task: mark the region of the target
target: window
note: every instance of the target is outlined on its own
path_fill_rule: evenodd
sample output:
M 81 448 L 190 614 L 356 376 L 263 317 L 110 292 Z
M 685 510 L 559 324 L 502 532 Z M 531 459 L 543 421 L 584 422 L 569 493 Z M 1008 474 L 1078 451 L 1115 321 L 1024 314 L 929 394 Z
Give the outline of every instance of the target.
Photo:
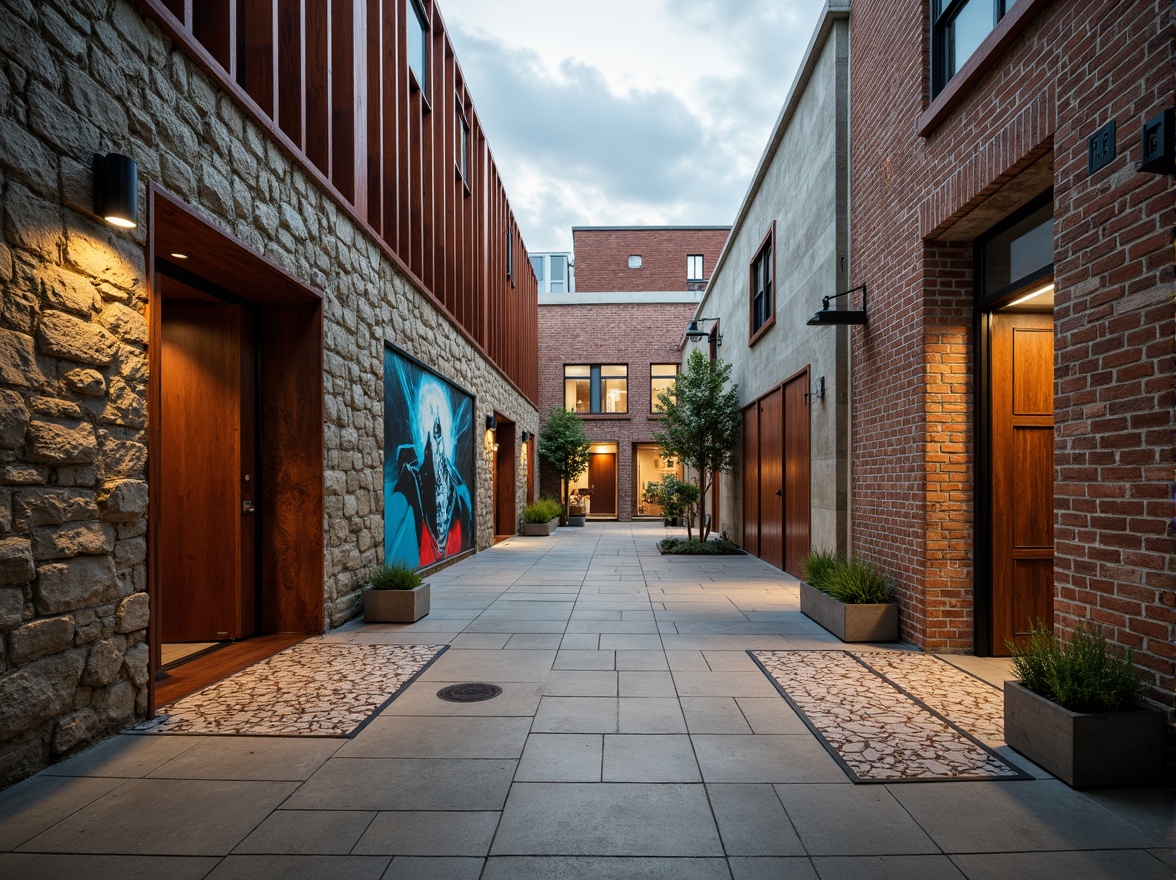
M 531 255 L 529 259 L 538 283 L 538 288 L 539 292 L 545 292 L 546 268 L 546 260 L 544 256 L 540 255 L 539 256 Z
M 693 282 L 704 281 L 703 255 L 687 255 L 687 282 Z
M 1015 5 L 1016 0 L 933 0 L 932 44 L 933 60 L 933 93 L 937 94 L 967 61 L 1008 10 Z
M 657 406 L 659 393 L 664 391 L 672 394 L 673 387 L 679 371 L 679 365 L 675 363 L 668 364 L 650 364 L 650 394 L 651 402 L 650 409 L 651 413 L 659 413 Z
M 563 293 L 567 292 L 567 268 L 568 258 L 564 255 L 554 254 L 549 256 L 550 262 L 550 271 L 549 292 L 554 293 Z
M 570 293 L 573 289 L 573 279 L 571 269 L 571 256 L 569 253 L 533 253 L 528 255 L 538 282 L 538 292 L 542 294 L 549 293 L 557 294 Z
M 627 413 L 627 365 L 565 365 L 565 409 L 579 413 Z
M 628 268 L 633 269 L 640 269 L 642 266 L 642 257 L 639 255 L 630 255 L 628 258 Z
M 459 98 L 456 107 L 456 119 L 455 134 L 456 138 L 455 151 L 458 172 L 461 179 L 468 183 L 470 128 Z
M 774 225 L 773 229 L 769 232 L 752 262 L 750 273 L 750 333 L 752 340 L 773 322 L 774 307 Z
M 407 21 L 407 46 L 408 62 L 417 86 L 427 98 L 428 90 L 428 26 L 426 18 L 417 0 L 406 0 L 408 10 Z
M 514 283 L 514 242 L 513 227 L 508 225 L 506 229 L 506 275 Z
M 1053 276 L 1054 238 L 1052 193 L 1043 196 L 978 240 L 977 257 L 979 275 L 976 291 L 981 300 L 1001 299 L 1014 289 L 1035 281 Z

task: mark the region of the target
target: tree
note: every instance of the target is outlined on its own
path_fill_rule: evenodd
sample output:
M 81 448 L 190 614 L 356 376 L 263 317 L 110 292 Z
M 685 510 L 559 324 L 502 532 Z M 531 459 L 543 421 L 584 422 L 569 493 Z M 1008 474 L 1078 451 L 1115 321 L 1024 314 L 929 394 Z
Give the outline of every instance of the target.
M 688 525 L 693 506 L 698 500 L 698 487 L 680 479 L 675 474 L 665 474 L 660 482 L 649 481 L 645 484 L 644 499 L 661 507 L 664 519 L 671 520 L 686 515 Z
M 652 434 L 667 459 L 681 461 L 697 473 L 699 494 L 699 536 L 705 541 L 709 534 L 705 518 L 706 495 L 715 475 L 732 467 L 740 434 L 741 412 L 738 399 L 738 385 L 726 388 L 730 379 L 731 365 L 717 359 L 711 360 L 699 349 L 694 349 L 689 356 L 686 367 L 669 390 L 659 392 L 656 407 L 663 416 L 661 430 Z
M 566 524 L 569 504 L 569 483 L 579 478 L 588 468 L 590 443 L 580 419 L 573 413 L 557 406 L 548 413 L 546 425 L 540 433 L 538 450 L 540 455 L 550 463 L 562 481 L 563 510 L 561 524 Z

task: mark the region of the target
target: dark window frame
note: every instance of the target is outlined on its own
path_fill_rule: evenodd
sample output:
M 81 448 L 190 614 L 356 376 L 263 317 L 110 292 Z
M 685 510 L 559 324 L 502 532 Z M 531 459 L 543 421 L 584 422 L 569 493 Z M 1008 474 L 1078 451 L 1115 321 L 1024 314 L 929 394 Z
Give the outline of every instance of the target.
M 564 383 L 563 400 L 566 409 L 567 395 L 567 383 L 570 378 L 577 381 L 581 381 L 586 377 L 580 376 L 568 377 L 567 372 L 568 367 L 588 367 L 590 387 L 589 394 L 589 411 L 571 410 L 577 414 L 584 415 L 618 416 L 629 414 L 629 363 L 598 363 L 592 364 L 580 362 L 579 363 L 564 363 Z M 624 410 L 607 411 L 603 409 L 602 383 L 605 378 L 615 380 L 621 378 L 614 376 L 602 377 L 601 372 L 602 367 L 622 367 L 625 371 L 625 396 L 626 406 Z
M 681 372 L 681 365 L 676 363 L 670 364 L 663 362 L 656 363 L 651 362 L 649 370 L 650 406 L 650 415 L 660 415 L 660 412 L 656 409 L 657 397 L 655 393 L 653 384 L 655 379 L 665 379 L 670 378 L 676 381 Z M 672 366 L 674 370 L 673 374 L 665 373 L 654 373 L 654 367 L 659 366 Z
M 775 294 L 777 274 L 775 236 L 776 224 L 774 220 L 749 264 L 748 312 L 749 318 L 749 346 L 755 344 L 776 322 Z M 762 263 L 768 271 L 766 284 L 761 288 L 757 288 L 757 269 Z M 763 300 L 764 310 L 756 309 L 759 300 Z
M 514 229 L 512 224 L 506 223 L 506 274 L 513 288 L 515 285 L 515 280 L 514 235 Z
M 968 58 L 956 63 L 954 57 L 954 47 L 950 38 L 950 29 L 960 13 L 970 0 L 930 0 L 931 49 L 931 98 L 939 94 L 966 63 Z M 1018 2 L 1025 3 L 1029 0 L 988 0 L 991 4 L 993 13 L 991 33 Z
M 687 282 L 700 282 L 705 280 L 705 262 L 703 254 L 687 254 Z M 692 261 L 697 260 L 699 269 L 697 275 L 692 273 Z
M 429 74 L 431 30 L 428 17 L 422 5 L 420 0 L 405 0 L 406 16 L 407 20 L 410 13 L 415 17 L 420 28 L 422 48 L 421 56 L 418 60 L 421 66 L 419 74 L 414 65 L 411 57 L 406 50 L 406 62 L 408 67 L 410 88 L 414 88 L 420 92 L 426 109 L 430 108 L 431 103 L 429 98 L 430 80 Z M 412 21 L 406 21 L 406 30 L 412 26 Z M 405 38 L 409 41 L 406 49 L 411 46 L 411 39 Z

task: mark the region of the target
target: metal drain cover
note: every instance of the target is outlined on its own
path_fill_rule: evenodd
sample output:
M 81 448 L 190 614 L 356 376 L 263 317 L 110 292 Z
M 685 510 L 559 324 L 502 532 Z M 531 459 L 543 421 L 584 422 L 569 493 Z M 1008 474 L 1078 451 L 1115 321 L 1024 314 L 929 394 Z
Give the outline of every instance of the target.
M 493 684 L 478 682 L 470 682 L 448 686 L 438 691 L 437 696 L 442 700 L 461 703 L 482 701 L 492 699 L 502 693 L 502 688 Z

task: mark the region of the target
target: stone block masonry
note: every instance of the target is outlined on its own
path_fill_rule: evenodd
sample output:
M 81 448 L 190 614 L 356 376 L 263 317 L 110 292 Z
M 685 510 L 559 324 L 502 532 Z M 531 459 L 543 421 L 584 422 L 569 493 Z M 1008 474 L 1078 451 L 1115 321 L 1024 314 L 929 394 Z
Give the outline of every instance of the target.
M 21 777 L 144 715 L 149 694 L 148 501 L 148 348 L 145 183 L 153 182 L 323 295 L 325 490 L 323 628 L 335 627 L 358 613 L 360 587 L 383 556 L 383 343 L 390 340 L 478 397 L 478 412 L 500 411 L 530 433 L 539 430 L 536 409 L 402 271 L 338 202 L 188 56 L 127 0 L 96 3 L 57 1 L 0 5 L 0 185 L 3 207 L 0 247 L 0 785 Z M 140 225 L 132 231 L 116 231 L 92 215 L 91 158 L 94 152 L 122 152 L 137 159 L 140 177 Z M 491 449 L 482 450 L 475 488 L 478 547 L 492 543 Z M 520 512 L 526 495 L 524 473 L 516 486 Z

